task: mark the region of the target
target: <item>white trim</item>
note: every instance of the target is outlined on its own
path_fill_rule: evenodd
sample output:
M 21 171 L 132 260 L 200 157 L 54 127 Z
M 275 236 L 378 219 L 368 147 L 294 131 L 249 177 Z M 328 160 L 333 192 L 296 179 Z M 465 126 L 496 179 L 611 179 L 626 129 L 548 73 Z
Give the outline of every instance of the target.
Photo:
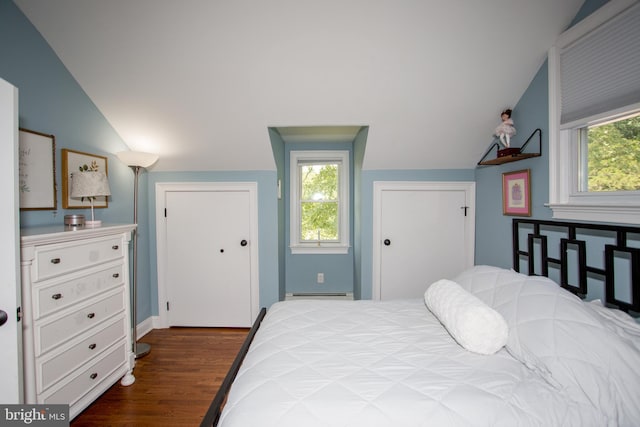
M 614 206 L 592 205 L 581 205 L 580 204 L 562 204 L 548 205 L 553 211 L 553 218 L 594 222 L 608 222 L 630 224 L 640 224 L 640 206 Z
M 314 150 L 310 151 L 304 150 L 291 150 L 290 155 L 290 240 L 290 249 L 292 254 L 347 254 L 350 247 L 350 197 L 349 193 L 350 183 L 349 179 L 351 166 L 348 150 Z M 340 242 L 305 243 L 299 242 L 300 212 L 298 165 L 300 161 L 318 162 L 329 161 L 339 162 L 341 166 L 339 180 L 339 211 L 340 218 L 339 228 Z
M 0 217 L 2 221 L 0 228 L 3 238 L 1 251 L 3 260 L 0 264 L 4 278 L 0 287 L 1 309 L 10 314 L 0 333 L 0 351 L 2 386 L 0 393 L 0 402 L 7 404 L 15 404 L 24 403 L 24 379 L 25 373 L 33 375 L 33 363 L 23 363 L 23 353 L 28 354 L 30 345 L 25 342 L 23 350 L 23 331 L 25 320 L 19 321 L 15 313 L 20 306 L 26 316 L 29 311 L 28 304 L 23 305 L 20 300 L 22 292 L 26 295 L 30 291 L 21 291 L 21 278 L 19 202 L 18 184 L 19 180 L 18 130 L 19 122 L 19 89 L 0 77 L 0 172 L 2 179 L 0 186 L 3 197 L 3 208 Z M 24 339 L 27 340 L 28 332 L 25 328 Z M 30 302 L 29 298 L 23 300 Z
M 561 109 L 560 98 L 560 73 L 559 48 L 552 46 L 548 54 L 548 75 L 549 107 L 549 198 L 551 203 L 566 203 L 568 196 L 568 185 L 569 181 L 566 169 L 561 167 L 561 160 L 569 158 L 568 148 L 568 144 L 562 144 L 560 140 L 560 113 Z
M 138 340 L 149 332 L 154 329 L 161 329 L 160 325 L 160 321 L 158 316 L 151 316 L 139 323 L 136 327 L 136 331 Z
M 559 130 L 568 129 L 574 129 L 580 127 L 602 124 L 609 121 L 614 121 L 618 119 L 622 119 L 626 116 L 630 116 L 630 112 L 635 112 L 640 111 L 640 103 L 633 104 L 595 115 L 561 125 Z
M 466 266 L 471 268 L 474 264 L 475 244 L 475 182 L 466 182 L 408 181 L 374 181 L 373 186 L 373 222 L 372 245 L 372 287 L 372 300 L 380 300 L 381 292 L 381 267 L 380 263 L 382 239 L 381 226 L 381 215 L 382 191 L 464 191 L 465 195 L 465 202 L 468 209 L 467 216 L 469 220 L 466 228 L 464 256 Z
M 285 293 L 285 301 L 298 300 L 337 300 L 353 300 L 353 292 L 344 292 L 342 293 Z
M 259 250 L 258 235 L 258 187 L 257 182 L 175 182 L 171 183 L 156 183 L 156 248 L 158 287 L 158 321 L 153 323 L 159 328 L 165 328 L 170 327 L 166 308 L 167 294 L 168 296 L 166 279 L 167 275 L 166 266 L 167 243 L 164 210 L 166 206 L 166 196 L 168 192 L 193 191 L 248 191 L 250 195 L 250 241 L 251 259 L 250 286 L 252 323 L 255 319 L 260 310 L 259 301 L 259 265 L 258 256 Z
M 312 244 L 303 244 L 296 246 L 290 246 L 291 254 L 334 254 L 348 254 L 350 246 L 346 246 L 339 244 L 322 243 L 321 246 L 319 246 Z
M 636 224 L 640 224 L 640 199 L 636 193 L 627 195 L 593 194 L 584 195 L 577 192 L 577 181 L 573 183 L 577 168 L 574 154 L 577 142 L 572 140 L 573 129 L 579 126 L 606 116 L 591 117 L 581 121 L 560 125 L 561 108 L 560 75 L 560 55 L 562 50 L 635 4 L 639 0 L 611 0 L 591 15 L 561 34 L 548 54 L 549 126 L 549 202 L 547 206 L 551 208 L 555 219 L 595 221 Z M 621 112 L 617 110 L 606 114 L 612 116 Z

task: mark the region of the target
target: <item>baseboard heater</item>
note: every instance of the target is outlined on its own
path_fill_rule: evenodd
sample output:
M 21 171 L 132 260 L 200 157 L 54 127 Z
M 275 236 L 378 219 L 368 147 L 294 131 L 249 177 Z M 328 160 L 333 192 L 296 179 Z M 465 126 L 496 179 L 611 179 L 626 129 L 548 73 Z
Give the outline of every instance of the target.
M 285 293 L 285 300 L 311 299 L 334 300 L 353 300 L 353 293 L 349 292 L 338 292 L 334 293 Z

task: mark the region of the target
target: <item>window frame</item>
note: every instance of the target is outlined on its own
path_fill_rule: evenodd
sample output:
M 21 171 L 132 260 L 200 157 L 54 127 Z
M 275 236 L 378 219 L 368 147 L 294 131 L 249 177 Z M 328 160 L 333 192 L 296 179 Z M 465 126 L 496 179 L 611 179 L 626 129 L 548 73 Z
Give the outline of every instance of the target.
M 580 128 L 623 115 L 640 107 L 640 103 L 561 125 L 560 56 L 563 49 L 597 28 L 636 3 L 632 0 L 611 1 L 594 13 L 562 34 L 549 51 L 548 60 L 549 82 L 549 201 L 548 205 L 552 210 L 555 219 L 612 222 L 617 223 L 640 224 L 640 193 L 636 191 L 624 192 L 607 192 L 591 193 L 578 191 L 579 176 L 580 172 L 578 162 L 579 148 L 578 133 Z
M 291 150 L 290 155 L 290 249 L 292 254 L 347 254 L 350 247 L 350 204 L 349 185 L 350 167 L 348 150 Z M 301 186 L 299 168 L 300 163 L 317 163 L 338 163 L 338 229 L 339 237 L 338 241 L 324 242 L 306 242 L 300 240 L 301 214 Z

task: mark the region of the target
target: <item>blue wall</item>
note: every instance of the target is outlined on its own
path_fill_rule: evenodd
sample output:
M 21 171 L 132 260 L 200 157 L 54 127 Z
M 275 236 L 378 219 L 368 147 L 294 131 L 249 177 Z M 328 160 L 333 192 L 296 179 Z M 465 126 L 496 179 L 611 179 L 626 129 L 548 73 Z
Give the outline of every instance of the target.
M 110 185 L 114 195 L 109 200 L 109 209 L 96 209 L 96 216 L 104 221 L 115 222 L 132 222 L 133 176 L 129 168 L 117 160 L 113 153 L 128 149 L 126 145 L 105 119 L 38 32 L 10 0 L 0 0 L 0 77 L 19 88 L 19 123 L 21 127 L 55 136 L 56 150 L 55 161 L 58 211 L 21 211 L 21 226 L 62 224 L 65 213 L 81 213 L 90 214 L 89 210 L 71 210 L 67 212 L 62 209 L 61 182 L 61 148 L 67 148 L 108 157 L 108 170 Z
M 130 223 L 133 219 L 133 172 L 118 160 L 114 153 L 129 149 L 70 74 L 50 47 L 17 7 L 9 0 L 0 0 L 0 76 L 19 88 L 19 120 L 22 127 L 56 136 L 56 181 L 58 185 L 57 199 L 58 211 L 25 211 L 20 214 L 21 228 L 41 225 L 62 224 L 65 213 L 79 213 L 83 210 L 61 210 L 61 169 L 60 148 L 66 148 L 107 156 L 109 179 L 112 192 L 108 209 L 96 209 L 96 216 L 106 222 L 117 223 Z M 258 181 L 259 219 L 260 304 L 267 306 L 278 300 L 278 257 L 273 248 L 277 247 L 277 208 L 276 181 L 275 172 L 258 172 L 142 173 L 140 177 L 138 252 L 138 322 L 158 314 L 155 212 L 155 182 L 210 181 Z
M 520 146 L 536 128 L 542 129 L 542 156 L 498 166 L 481 166 L 477 168 L 475 176 L 477 205 L 476 228 L 476 264 L 487 264 L 508 268 L 512 268 L 511 243 L 511 229 L 512 217 L 502 215 L 502 173 L 530 168 L 531 174 L 532 218 L 541 219 L 551 219 L 552 211 L 543 205 L 548 202 L 549 196 L 548 144 L 549 138 L 548 83 L 547 61 L 546 60 L 513 110 L 512 118 L 518 133 L 512 140 L 514 146 Z M 580 21 L 607 2 L 600 0 L 586 0 L 572 24 Z M 532 140 L 527 147 L 526 152 L 534 152 L 537 148 L 537 143 Z M 495 122 L 499 122 L 498 116 Z
M 34 211 L 20 211 L 20 227 L 58 224 L 62 227 L 64 215 L 70 213 L 90 215 L 90 211 L 76 209 L 62 210 L 61 149 L 66 148 L 106 156 L 110 186 L 113 195 L 109 199 L 109 208 L 95 210 L 96 217 L 108 223 L 131 223 L 133 219 L 133 172 L 115 157 L 114 153 L 129 149 L 124 142 L 81 88 L 40 34 L 10 0 L 0 0 L 0 77 L 16 86 L 19 91 L 19 126 L 31 130 L 54 135 L 56 146 L 55 160 L 58 210 Z M 138 301 L 148 306 L 150 287 L 148 275 L 141 275 L 138 284 Z M 148 241 L 141 239 L 139 247 L 140 267 L 145 271 L 149 258 Z M 147 307 L 138 311 L 138 319 L 143 320 L 151 314 Z M 140 215 L 146 215 L 147 207 L 141 202 Z M 144 176 L 140 184 L 143 189 L 146 182 Z M 143 226 L 140 234 L 147 234 Z
M 354 288 L 353 290 L 355 299 L 361 299 L 362 291 L 362 239 L 363 235 L 362 222 L 362 169 L 366 147 L 366 143 L 368 135 L 369 126 L 362 128 L 356 137 L 353 143 L 354 183 L 354 193 L 355 195 L 353 208 L 354 214 L 354 223 L 353 227 L 354 239 L 353 243 L 354 261 Z
M 477 205 L 476 228 L 476 264 L 486 264 L 511 268 L 511 223 L 513 217 L 502 215 L 502 173 L 531 168 L 531 195 L 532 217 L 540 219 L 550 219 L 551 211 L 543 205 L 548 202 L 548 107 L 546 62 L 512 112 L 512 117 L 517 130 L 517 135 L 511 139 L 514 146 L 520 146 L 536 128 L 542 129 L 542 156 L 498 166 L 481 166 L 476 169 L 476 195 Z M 524 152 L 535 152 L 538 148 L 538 137 L 534 136 Z
M 306 254 L 291 254 L 290 250 L 285 250 L 285 280 L 286 292 L 310 293 L 315 292 L 353 292 L 354 268 L 353 243 L 347 254 L 324 254 L 320 255 Z M 349 165 L 350 205 L 349 211 L 350 219 L 350 242 L 354 241 L 354 208 L 354 190 L 353 145 L 349 143 L 345 144 L 333 143 L 329 144 L 307 143 L 286 143 L 285 151 L 284 174 L 285 178 L 284 193 L 286 195 L 284 204 L 285 214 L 284 241 L 288 248 L 290 240 L 290 178 L 290 151 L 309 150 L 344 150 L 349 151 L 350 167 Z M 324 284 L 317 284 L 317 273 L 324 273 L 325 279 Z
M 287 247 L 287 243 L 285 240 L 284 231 L 286 224 L 285 201 L 287 197 L 285 194 L 285 144 L 279 133 L 274 128 L 269 128 L 269 135 L 277 171 L 277 181 L 280 185 L 279 196 L 277 203 L 278 235 L 278 290 L 279 300 L 284 300 L 285 296 L 285 255 Z

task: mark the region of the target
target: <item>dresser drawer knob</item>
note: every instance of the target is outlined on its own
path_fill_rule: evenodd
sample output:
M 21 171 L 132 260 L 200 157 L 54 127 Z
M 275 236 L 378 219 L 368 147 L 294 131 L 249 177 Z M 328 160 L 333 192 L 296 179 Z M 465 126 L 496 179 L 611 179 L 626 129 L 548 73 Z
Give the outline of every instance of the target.
M 90 376 L 90 378 L 93 380 L 97 378 L 98 374 L 94 372 L 94 374 L 93 372 Z
M 95 313 L 90 313 L 86 316 L 90 319 L 91 319 L 95 317 Z
M 61 259 L 59 258 L 54 258 L 49 261 L 53 264 L 59 264 L 61 261 Z
M 57 300 L 61 299 L 62 298 L 62 294 L 58 293 L 52 295 L 52 299 Z
M 112 248 L 113 250 L 117 250 L 119 249 L 119 245 L 113 245 Z
M 94 343 L 91 344 L 87 347 L 91 350 L 94 350 L 96 348 L 96 344 Z
M 114 278 L 119 278 L 119 273 L 115 273 L 111 276 Z

